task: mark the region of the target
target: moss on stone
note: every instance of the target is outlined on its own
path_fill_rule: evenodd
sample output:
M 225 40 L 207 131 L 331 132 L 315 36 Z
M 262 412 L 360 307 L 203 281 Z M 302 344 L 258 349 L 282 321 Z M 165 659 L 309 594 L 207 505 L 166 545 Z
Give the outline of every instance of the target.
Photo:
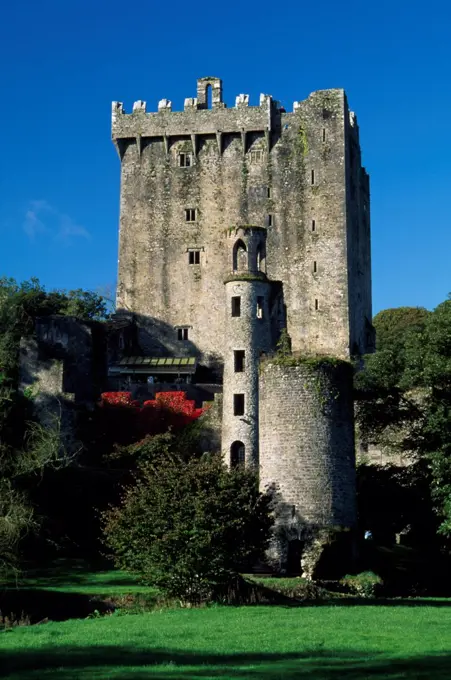
M 224 280 L 224 284 L 234 281 L 267 281 L 267 275 L 263 272 L 235 272 L 228 275 Z
M 302 155 L 305 157 L 308 154 L 309 150 L 307 137 L 306 133 L 305 128 L 301 126 L 299 129 L 298 134 L 298 141 Z
M 269 357 L 264 358 L 265 362 L 283 366 L 307 366 L 315 369 L 322 368 L 345 366 L 351 368 L 351 363 L 333 356 L 325 355 L 307 355 L 289 354 L 277 353 Z

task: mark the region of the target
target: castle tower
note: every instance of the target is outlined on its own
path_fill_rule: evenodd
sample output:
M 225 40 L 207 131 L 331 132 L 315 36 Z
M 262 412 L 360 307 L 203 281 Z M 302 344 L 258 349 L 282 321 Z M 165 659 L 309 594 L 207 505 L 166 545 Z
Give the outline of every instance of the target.
M 251 466 L 258 466 L 259 429 L 258 402 L 259 376 L 258 371 L 260 355 L 272 349 L 272 340 L 270 316 L 270 295 L 271 285 L 265 274 L 266 242 L 266 228 L 246 226 L 228 230 L 228 247 L 231 272 L 225 280 L 225 338 L 224 361 L 222 440 L 222 448 L 225 459 L 231 466 L 241 463 Z
M 357 118 L 349 109 L 343 89 L 316 90 L 288 111 L 269 95 L 262 94 L 257 105 L 251 106 L 247 94 L 239 94 L 230 109 L 224 103 L 221 79 L 209 77 L 197 81 L 197 97 L 185 98 L 184 111 L 173 111 L 170 99 L 161 99 L 155 112 L 147 112 L 145 101 L 135 102 L 132 113 L 125 113 L 121 103 L 113 102 L 112 135 L 121 161 L 121 188 L 117 308 L 133 312 L 141 329 L 141 346 L 146 354 L 170 357 L 196 357 L 206 384 L 223 377 L 222 451 L 229 465 L 241 463 L 259 467 L 261 487 L 276 485 L 280 493 L 280 528 L 289 533 L 289 542 L 303 542 L 307 531 L 326 532 L 336 526 L 351 530 L 355 523 L 355 484 L 351 374 L 343 362 L 371 351 L 374 345 L 371 301 L 370 214 L 369 177 L 362 166 Z M 273 352 L 282 328 L 286 328 L 293 353 L 285 362 L 269 358 L 259 367 L 262 354 Z M 329 361 L 315 363 L 320 355 Z
M 321 358 L 315 359 L 291 356 L 286 359 L 269 358 L 263 361 L 260 370 L 259 410 L 260 432 L 260 485 L 262 489 L 276 485 L 278 489 L 278 504 L 276 516 L 276 533 L 282 540 L 273 542 L 272 556 L 279 567 L 287 568 L 290 546 L 307 543 L 323 533 L 327 542 L 332 534 L 343 536 L 356 525 L 355 465 L 352 388 L 353 384 L 353 372 L 350 363 Z
M 197 97 L 186 98 L 183 111 L 173 111 L 171 101 L 163 98 L 151 113 L 142 100 L 134 103 L 132 113 L 125 113 L 121 103 L 113 102 L 112 135 L 121 161 L 121 188 L 117 308 L 133 312 L 147 332 L 149 354 L 198 356 L 201 365 L 221 364 L 227 348 L 223 319 L 223 273 L 229 270 L 228 240 L 222 236 L 226 228 L 246 224 L 266 225 L 267 276 L 283 283 L 288 330 L 294 351 L 325 354 L 345 358 L 367 352 L 372 345 L 369 197 L 369 179 L 361 163 L 358 127 L 355 115 L 349 109 L 343 89 L 320 90 L 295 103 L 289 112 L 270 96 L 262 94 L 257 105 L 250 105 L 248 94 L 240 94 L 230 109 L 223 101 L 222 84 L 219 78 L 200 78 L 197 83 Z

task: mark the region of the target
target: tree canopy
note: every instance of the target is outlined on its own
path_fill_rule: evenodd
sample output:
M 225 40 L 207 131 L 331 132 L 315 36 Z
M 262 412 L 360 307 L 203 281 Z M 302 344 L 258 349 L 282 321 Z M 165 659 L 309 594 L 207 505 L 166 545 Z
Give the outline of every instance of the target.
M 365 357 L 365 369 L 356 375 L 357 401 L 357 418 L 362 438 L 406 453 L 416 460 L 424 459 L 430 477 L 431 491 L 437 512 L 441 518 L 440 532 L 451 537 L 451 298 L 447 298 L 431 312 L 417 308 L 403 308 L 381 312 L 375 319 L 376 328 L 380 335 L 375 354 Z
M 75 316 L 86 321 L 106 318 L 106 305 L 103 299 L 95 293 L 80 290 L 47 292 L 36 278 L 18 284 L 14 279 L 2 277 L 0 281 L 0 576 L 16 566 L 20 539 L 38 524 L 35 510 L 31 498 L 33 490 L 40 484 L 45 470 L 59 468 L 68 464 L 69 458 L 62 443 L 59 417 L 50 418 L 45 428 L 33 420 L 31 400 L 26 394 L 20 394 L 17 389 L 19 344 L 21 337 L 33 335 L 36 318 L 56 314 Z

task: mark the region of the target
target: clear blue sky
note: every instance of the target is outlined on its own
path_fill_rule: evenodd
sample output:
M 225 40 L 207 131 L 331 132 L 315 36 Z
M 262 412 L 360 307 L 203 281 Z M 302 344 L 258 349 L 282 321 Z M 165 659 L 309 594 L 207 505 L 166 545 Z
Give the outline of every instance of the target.
M 119 191 L 119 161 L 110 139 L 110 101 L 121 100 L 129 112 L 134 101 L 143 98 L 154 111 L 160 98 L 172 99 L 174 108 L 182 108 L 184 97 L 195 96 L 196 78 L 213 74 L 223 79 L 225 100 L 231 106 L 237 93 L 250 93 L 252 104 L 257 104 L 260 92 L 271 94 L 290 110 L 294 100 L 304 99 L 312 90 L 343 86 L 360 124 L 364 164 L 371 175 L 373 280 L 374 312 L 391 306 L 422 305 L 431 308 L 443 300 L 451 289 L 449 196 L 451 188 L 451 136 L 449 131 L 451 50 L 451 6 L 448 1 L 362 0 L 275 3 L 266 1 L 192 2 L 69 0 L 16 0 L 3 6 L 0 31 L 0 86 L 2 135 L 0 173 L 0 274 L 23 279 L 37 275 L 47 287 L 96 288 L 114 283 L 116 274 Z

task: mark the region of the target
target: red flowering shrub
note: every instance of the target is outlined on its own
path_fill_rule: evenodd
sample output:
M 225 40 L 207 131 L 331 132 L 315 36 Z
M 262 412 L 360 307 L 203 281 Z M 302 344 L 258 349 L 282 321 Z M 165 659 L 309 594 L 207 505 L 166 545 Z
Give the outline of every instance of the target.
M 131 399 L 131 392 L 105 392 L 101 394 L 102 405 L 115 406 L 128 406 L 139 407 L 139 402 Z
M 104 426 L 113 442 L 123 444 L 138 441 L 148 435 L 153 435 L 165 432 L 169 429 L 177 430 L 197 420 L 204 412 L 206 408 L 196 408 L 194 400 L 188 400 L 184 391 L 156 393 L 154 400 L 146 400 L 141 408 L 139 402 L 132 399 L 131 392 L 102 392 L 100 406 L 106 421 Z

